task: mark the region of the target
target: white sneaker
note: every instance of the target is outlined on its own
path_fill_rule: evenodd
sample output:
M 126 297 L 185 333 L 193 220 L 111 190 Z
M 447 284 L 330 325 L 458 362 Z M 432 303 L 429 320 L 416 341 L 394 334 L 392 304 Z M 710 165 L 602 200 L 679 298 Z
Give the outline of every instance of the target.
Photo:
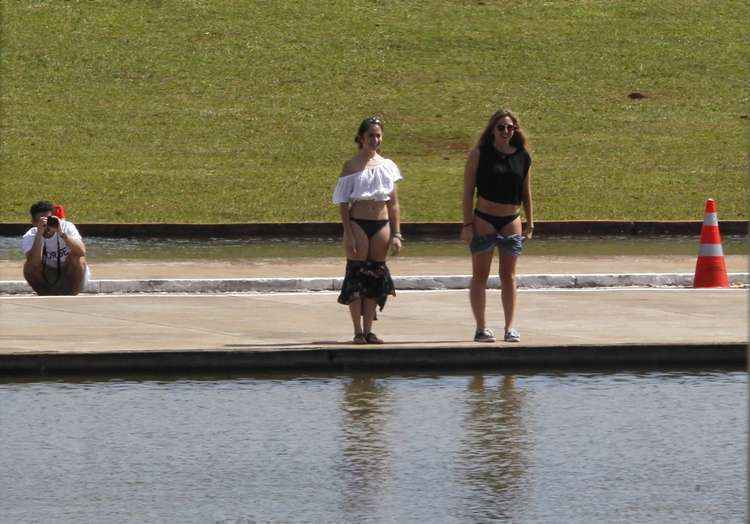
M 489 328 L 480 329 L 476 330 L 474 340 L 475 342 L 479 342 L 492 343 L 496 341 L 496 338 L 493 331 Z
M 520 342 L 520 335 L 518 331 L 512 328 L 511 329 L 505 332 L 504 339 L 505 342 Z

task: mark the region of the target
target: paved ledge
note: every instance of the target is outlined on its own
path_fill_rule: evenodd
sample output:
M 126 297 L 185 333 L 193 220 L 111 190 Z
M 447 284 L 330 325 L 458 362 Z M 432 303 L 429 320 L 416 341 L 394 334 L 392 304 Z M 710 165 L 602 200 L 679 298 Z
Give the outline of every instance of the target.
M 228 293 L 257 292 L 261 293 L 282 292 L 339 291 L 344 278 L 332 278 L 246 278 L 224 279 L 103 279 L 90 281 L 84 292 L 90 294 L 163 293 Z M 530 274 L 517 276 L 518 289 L 557 289 L 619 287 L 692 287 L 694 273 L 634 273 L 630 274 Z M 443 276 L 407 276 L 393 277 L 398 290 L 411 290 L 469 289 L 471 275 L 447 275 Z M 0 281 L 0 295 L 30 294 L 31 290 L 25 281 Z M 748 285 L 749 273 L 729 273 L 730 281 L 735 288 Z M 499 278 L 495 276 L 489 279 L 489 288 L 499 288 Z
M 354 346 L 348 309 L 336 303 L 336 292 L 191 294 L 152 293 L 69 297 L 0 296 L 0 374 L 107 373 L 193 371 L 331 371 L 355 369 L 437 369 L 527 367 L 548 368 L 598 366 L 602 367 L 741 366 L 746 360 L 748 292 L 744 289 L 630 288 L 601 288 L 597 289 L 520 290 L 516 326 L 523 336 L 520 343 L 477 344 L 471 341 L 475 327 L 465 290 L 403 291 L 387 304 L 374 328 L 387 343 L 381 346 Z M 487 325 L 501 333 L 503 324 L 499 290 L 488 291 Z M 40 320 L 54 329 L 39 330 Z
M 629 368 L 709 366 L 747 367 L 747 345 L 740 343 L 706 344 L 626 344 L 562 346 L 558 347 L 528 346 L 519 348 L 507 347 L 482 347 L 460 343 L 455 346 L 430 344 L 390 345 L 363 348 L 355 346 L 332 349 L 318 346 L 310 346 L 303 349 L 281 346 L 267 347 L 262 350 L 125 351 L 88 353 L 0 354 L 0 375 L 6 376 L 105 373 L 239 372 L 304 371 L 325 372 L 386 370 L 391 371 L 416 370 L 507 369 L 530 368 Z
M 259 238 L 272 237 L 308 238 L 341 236 L 341 223 L 333 222 L 217 224 L 190 224 L 146 223 L 140 224 L 104 223 L 79 223 L 74 221 L 84 236 L 123 238 L 145 237 L 150 238 Z M 611 221 L 605 220 L 581 221 L 535 221 L 535 234 L 546 235 L 700 235 L 702 219 L 695 221 Z M 408 222 L 401 225 L 404 235 L 408 237 L 457 238 L 460 224 L 456 222 Z M 720 220 L 720 232 L 725 235 L 747 235 L 749 222 L 740 220 Z M 0 236 L 20 236 L 30 227 L 28 223 L 0 223 Z

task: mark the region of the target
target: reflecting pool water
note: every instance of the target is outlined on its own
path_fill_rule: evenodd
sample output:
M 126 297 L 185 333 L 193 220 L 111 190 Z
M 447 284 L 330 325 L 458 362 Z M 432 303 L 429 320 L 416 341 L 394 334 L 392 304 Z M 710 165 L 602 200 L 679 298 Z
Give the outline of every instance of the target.
M 330 238 L 310 239 L 165 239 L 118 239 L 93 237 L 86 239 L 88 258 L 96 261 L 131 260 L 237 260 L 244 259 L 341 257 L 342 250 L 339 239 Z M 697 256 L 699 245 L 698 238 L 681 236 L 677 237 L 656 236 L 652 237 L 626 236 L 588 237 L 548 237 L 538 236 L 524 248 L 527 255 L 583 256 L 652 255 L 686 255 Z M 409 239 L 408 248 L 402 252 L 402 257 L 447 256 L 466 257 L 467 247 L 458 240 L 453 241 L 424 239 L 416 240 Z M 18 238 L 0 236 L 0 260 L 22 260 Z M 741 236 L 728 236 L 723 239 L 723 248 L 726 255 L 749 254 L 750 250 L 746 238 Z
M 746 505 L 747 379 L 745 372 L 718 370 L 713 371 L 529 374 L 278 376 L 159 378 L 0 382 L 0 520 L 15 522 L 481 522 L 509 520 L 521 522 L 743 522 Z

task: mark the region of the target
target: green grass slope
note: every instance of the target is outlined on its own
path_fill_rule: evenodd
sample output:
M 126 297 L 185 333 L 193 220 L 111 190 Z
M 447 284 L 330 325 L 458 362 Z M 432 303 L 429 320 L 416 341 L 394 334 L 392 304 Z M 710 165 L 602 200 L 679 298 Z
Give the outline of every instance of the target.
M 536 219 L 701 219 L 705 197 L 717 198 L 720 219 L 747 218 L 747 32 L 750 6 L 743 1 L 461 1 L 457 0 L 272 2 L 214 0 L 2 1 L 0 48 L 0 221 L 26 221 L 29 203 L 43 197 L 63 203 L 77 222 L 237 222 L 338 220 L 330 197 L 343 161 L 355 152 L 353 136 L 361 118 L 378 113 L 386 122 L 384 152 L 401 166 L 405 179 L 399 187 L 405 221 L 459 220 L 462 172 L 466 153 L 496 107 L 516 110 L 532 142 Z M 631 92 L 643 92 L 648 98 L 630 100 Z

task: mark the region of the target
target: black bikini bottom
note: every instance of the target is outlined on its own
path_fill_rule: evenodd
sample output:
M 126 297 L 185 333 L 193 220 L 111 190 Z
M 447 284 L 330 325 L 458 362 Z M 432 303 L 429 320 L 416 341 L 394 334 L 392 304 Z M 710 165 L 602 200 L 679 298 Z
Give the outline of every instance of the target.
M 520 215 L 516 214 L 504 216 L 497 216 L 485 213 L 475 208 L 474 215 L 486 221 L 492 225 L 495 229 L 499 231 L 506 225 L 514 221 Z
M 358 224 L 369 238 L 367 239 L 371 238 L 385 226 L 389 223 L 389 220 L 377 220 L 363 219 L 351 218 L 351 220 Z

